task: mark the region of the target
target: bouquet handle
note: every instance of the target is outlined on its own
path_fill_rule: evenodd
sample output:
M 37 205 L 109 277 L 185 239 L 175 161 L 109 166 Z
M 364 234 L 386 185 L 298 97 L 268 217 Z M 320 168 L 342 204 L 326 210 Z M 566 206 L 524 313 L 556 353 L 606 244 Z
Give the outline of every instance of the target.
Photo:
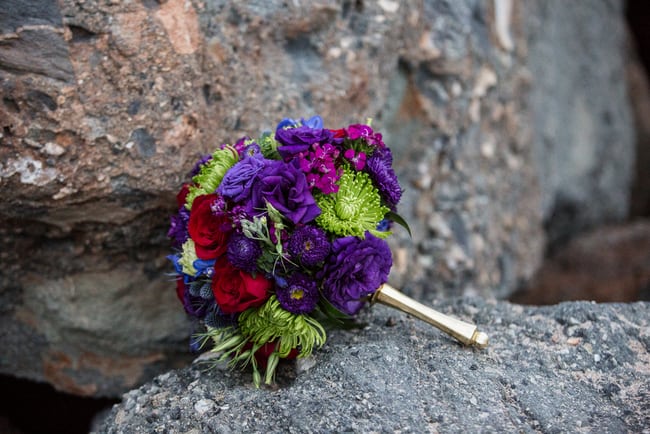
M 380 303 L 397 309 L 401 311 L 412 315 L 432 325 L 456 339 L 465 345 L 475 346 L 479 348 L 486 348 L 489 340 L 487 334 L 479 331 L 476 325 L 459 320 L 441 313 L 418 302 L 400 292 L 387 284 L 384 284 L 374 293 L 370 300 L 371 303 Z

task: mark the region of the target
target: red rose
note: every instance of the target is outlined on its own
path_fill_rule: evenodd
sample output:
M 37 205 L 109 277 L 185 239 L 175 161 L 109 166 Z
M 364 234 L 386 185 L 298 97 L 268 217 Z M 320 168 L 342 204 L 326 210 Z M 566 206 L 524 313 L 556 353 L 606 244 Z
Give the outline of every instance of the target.
M 188 231 L 191 238 L 195 244 L 195 250 L 198 258 L 207 260 L 216 258 L 224 254 L 227 248 L 227 243 L 231 229 L 231 222 L 225 214 L 221 215 L 215 215 L 212 210 L 212 206 L 218 198 L 217 194 L 200 195 L 194 199 L 190 215 L 188 227 Z
M 236 268 L 226 261 L 218 261 L 214 268 L 214 276 L 212 282 L 212 289 L 217 303 L 222 312 L 229 314 L 242 312 L 251 307 L 257 307 L 264 303 L 269 297 L 268 291 L 271 287 L 271 282 L 258 274 L 254 279 L 252 275 Z
M 180 208 L 185 206 L 186 198 L 189 192 L 189 184 L 185 183 L 181 188 L 176 197 L 178 207 Z

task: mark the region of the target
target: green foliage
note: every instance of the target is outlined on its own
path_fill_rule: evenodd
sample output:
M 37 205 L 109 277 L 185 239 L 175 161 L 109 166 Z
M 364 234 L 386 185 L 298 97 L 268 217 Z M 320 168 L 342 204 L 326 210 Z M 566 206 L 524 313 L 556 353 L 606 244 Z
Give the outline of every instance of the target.
M 277 160 L 282 160 L 277 150 L 279 143 L 272 137 L 271 133 L 267 132 L 262 135 L 257 142 L 264 157 L 268 159 Z
M 236 150 L 232 146 L 227 146 L 223 149 L 216 150 L 212 155 L 212 159 L 203 165 L 200 171 L 193 179 L 194 185 L 189 187 L 189 192 L 186 199 L 186 208 L 190 211 L 195 198 L 202 195 L 214 193 L 214 192 L 220 184 L 226 172 L 239 160 L 239 156 Z

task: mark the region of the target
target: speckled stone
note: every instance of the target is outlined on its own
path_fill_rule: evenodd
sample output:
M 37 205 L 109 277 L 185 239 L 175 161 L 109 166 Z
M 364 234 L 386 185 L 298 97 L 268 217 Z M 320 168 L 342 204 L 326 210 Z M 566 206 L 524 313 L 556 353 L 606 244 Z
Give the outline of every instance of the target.
M 167 373 L 124 395 L 123 402 L 115 406 L 103 424 L 94 430 L 98 433 L 142 432 L 152 433 L 187 432 L 193 428 L 203 432 L 591 432 L 649 432 L 650 356 L 650 303 L 614 304 L 570 302 L 548 307 L 524 307 L 502 302 L 491 302 L 465 298 L 436 303 L 437 309 L 477 323 L 490 335 L 491 342 L 486 350 L 464 348 L 427 325 L 384 307 L 374 307 L 364 317 L 368 325 L 362 330 L 332 332 L 325 347 L 314 354 L 307 369 L 300 369 L 301 363 L 282 365 L 277 386 L 255 390 L 251 384 L 250 373 L 217 369 L 207 372 L 198 365 Z M 201 414 L 196 406 L 205 401 L 215 402 L 214 408 Z

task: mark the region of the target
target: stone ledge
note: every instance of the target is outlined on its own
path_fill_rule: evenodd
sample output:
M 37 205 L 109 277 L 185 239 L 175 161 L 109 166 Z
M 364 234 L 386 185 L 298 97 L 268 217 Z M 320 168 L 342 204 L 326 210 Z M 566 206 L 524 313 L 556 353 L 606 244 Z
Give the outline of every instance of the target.
M 530 307 L 465 298 L 437 303 L 436 309 L 477 322 L 492 338 L 489 348 L 483 351 L 461 347 L 436 329 L 379 305 L 366 314 L 367 328 L 354 331 L 332 331 L 326 346 L 309 359 L 281 367 L 277 387 L 254 390 L 249 373 L 216 369 L 206 373 L 197 365 L 164 374 L 145 385 L 124 395 L 123 403 L 115 406 L 96 432 L 107 433 L 130 432 L 347 432 L 563 432 L 589 431 L 608 432 L 650 432 L 650 303 L 614 304 L 571 302 L 545 307 Z

